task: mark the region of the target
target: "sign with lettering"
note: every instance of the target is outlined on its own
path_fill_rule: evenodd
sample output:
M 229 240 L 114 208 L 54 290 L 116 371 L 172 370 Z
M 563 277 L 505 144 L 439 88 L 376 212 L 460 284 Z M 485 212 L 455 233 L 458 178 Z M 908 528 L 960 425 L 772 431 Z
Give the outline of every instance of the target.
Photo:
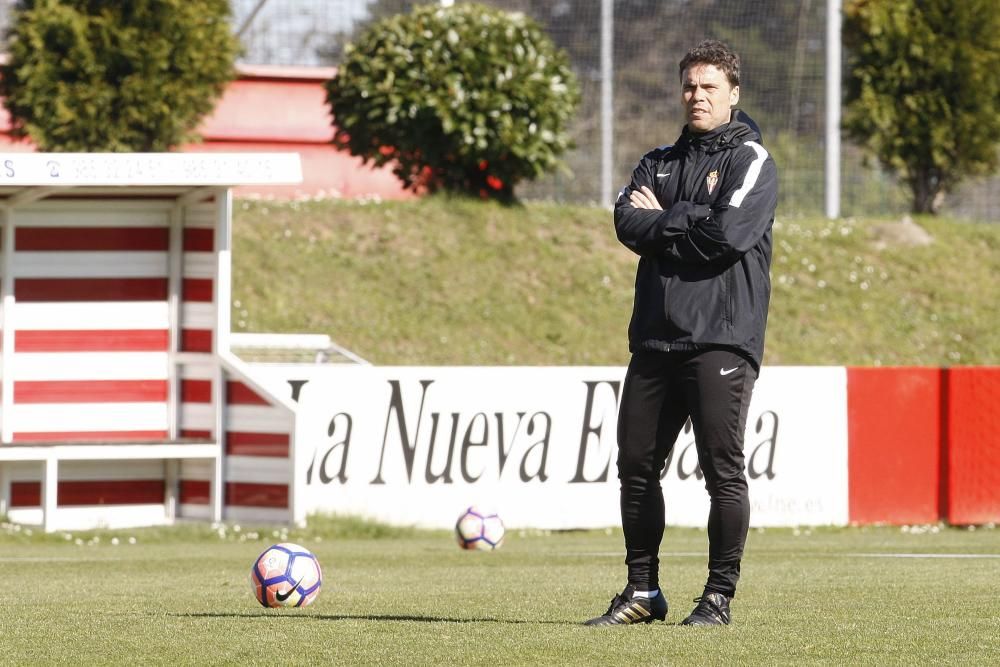
M 302 181 L 300 158 L 297 153 L 0 153 L 0 185 L 72 186 L 104 186 L 108 185 L 157 186 L 181 185 L 204 186 L 224 186 L 262 184 L 294 184 Z
M 509 527 L 588 528 L 620 525 L 616 422 L 625 369 L 613 367 L 358 367 L 252 365 L 256 379 L 294 399 L 301 413 L 296 440 L 297 469 L 304 472 L 306 510 L 356 514 L 399 524 L 449 528 L 465 505 L 480 504 L 495 506 Z M 765 367 L 756 385 L 746 428 L 745 453 L 753 526 L 845 524 L 847 520 L 846 372 L 843 368 Z M 689 421 L 677 439 L 662 474 L 668 525 L 705 526 L 710 506 Z

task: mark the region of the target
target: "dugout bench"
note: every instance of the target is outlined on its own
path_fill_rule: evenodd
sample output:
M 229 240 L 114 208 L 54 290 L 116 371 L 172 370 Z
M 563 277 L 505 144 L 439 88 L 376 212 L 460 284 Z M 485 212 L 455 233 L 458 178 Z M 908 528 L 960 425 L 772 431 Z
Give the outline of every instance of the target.
M 302 521 L 294 484 L 295 411 L 288 398 L 272 395 L 229 350 L 232 185 L 298 183 L 302 173 L 296 154 L 20 154 L 0 154 L 0 332 L 0 514 L 15 522 L 41 525 L 45 531 L 171 523 L 176 519 Z

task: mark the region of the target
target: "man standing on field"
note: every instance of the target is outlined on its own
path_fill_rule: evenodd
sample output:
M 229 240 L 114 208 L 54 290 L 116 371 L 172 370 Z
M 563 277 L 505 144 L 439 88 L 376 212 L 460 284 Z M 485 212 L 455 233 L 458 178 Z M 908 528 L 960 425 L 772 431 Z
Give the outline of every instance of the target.
M 752 389 L 760 368 L 770 292 L 771 232 L 777 200 L 777 174 L 774 162 L 762 145 L 759 130 L 746 114 L 735 108 L 740 96 L 740 59 L 724 43 L 708 40 L 688 52 L 680 62 L 681 96 L 687 122 L 675 144 L 650 151 L 642 158 L 615 204 L 614 219 L 618 240 L 639 256 L 629 337 L 631 357 L 624 384 L 618 424 L 618 466 L 628 582 L 623 592 L 614 597 L 606 613 L 587 621 L 586 625 L 618 625 L 665 620 L 668 604 L 658 586 L 658 553 L 664 530 L 664 502 L 659 476 L 685 420 L 691 418 L 700 465 L 710 497 L 708 580 L 694 610 L 681 623 L 687 625 L 727 625 L 731 622 L 730 601 L 734 598 L 749 522 L 749 505 L 743 455 L 744 432 Z

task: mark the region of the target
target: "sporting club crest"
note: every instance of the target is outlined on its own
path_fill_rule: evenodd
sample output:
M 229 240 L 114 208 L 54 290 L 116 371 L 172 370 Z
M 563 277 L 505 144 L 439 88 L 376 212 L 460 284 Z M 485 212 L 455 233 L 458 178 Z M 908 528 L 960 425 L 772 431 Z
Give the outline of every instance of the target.
M 706 178 L 706 182 L 708 193 L 711 194 L 716 185 L 718 181 L 718 171 L 713 169 Z

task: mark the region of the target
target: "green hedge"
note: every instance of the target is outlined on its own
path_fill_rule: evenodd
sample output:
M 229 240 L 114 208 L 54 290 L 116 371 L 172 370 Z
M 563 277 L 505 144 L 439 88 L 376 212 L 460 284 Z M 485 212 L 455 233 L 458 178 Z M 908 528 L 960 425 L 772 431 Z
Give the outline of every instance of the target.
M 24 0 L 15 7 L 8 43 L 9 61 L 0 68 L 0 88 L 17 136 L 29 136 L 43 151 L 163 151 L 194 137 L 191 133 L 234 76 L 233 64 L 240 46 L 231 32 L 228 0 Z
M 571 144 L 568 129 L 579 101 L 579 89 L 565 53 L 555 47 L 538 25 L 521 14 L 510 14 L 473 3 L 464 3 L 448 8 L 429 5 L 376 22 L 345 49 L 345 57 L 336 76 L 328 82 L 328 101 L 334 117 L 336 144 L 377 165 L 392 164 L 395 173 L 410 189 L 469 193 L 501 199 L 511 198 L 517 182 L 534 178 L 560 165 L 559 157 Z

